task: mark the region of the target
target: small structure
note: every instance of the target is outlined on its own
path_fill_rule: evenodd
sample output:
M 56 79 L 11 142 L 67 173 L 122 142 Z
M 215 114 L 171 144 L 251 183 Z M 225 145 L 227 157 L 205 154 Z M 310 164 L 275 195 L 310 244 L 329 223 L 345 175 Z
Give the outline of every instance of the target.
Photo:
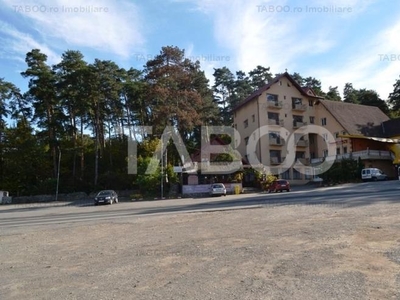
M 217 137 L 215 137 L 208 142 L 202 144 L 202 148 L 194 153 L 191 157 L 192 162 L 183 165 L 182 172 L 182 194 L 185 196 L 207 195 L 209 193 L 211 184 L 216 183 L 224 183 L 228 193 L 233 194 L 238 190 L 242 191 L 242 183 L 235 180 L 235 175 L 243 170 L 243 165 L 241 157 L 236 157 L 232 155 L 233 151 L 224 141 Z M 228 152 L 224 153 L 213 153 L 213 146 L 226 146 Z M 227 159 L 229 156 L 232 160 Z
M 12 198 L 10 197 L 9 196 L 9 192 L 5 191 L 0 191 L 0 204 L 8 204 L 12 202 Z

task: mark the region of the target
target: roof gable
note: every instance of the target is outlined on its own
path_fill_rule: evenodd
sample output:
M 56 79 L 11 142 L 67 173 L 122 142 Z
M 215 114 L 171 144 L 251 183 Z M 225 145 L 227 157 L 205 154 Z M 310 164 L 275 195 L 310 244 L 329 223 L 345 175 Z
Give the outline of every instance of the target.
M 233 107 L 233 111 L 235 111 L 251 101 L 255 99 L 259 96 L 265 91 L 267 90 L 273 85 L 279 82 L 282 78 L 286 77 L 291 83 L 303 96 L 310 97 L 318 99 L 322 99 L 322 97 L 317 96 L 311 88 L 303 88 L 286 72 L 284 73 L 279 75 L 273 79 L 268 83 L 259 89 L 254 92 L 249 96 L 238 104 L 234 109 Z

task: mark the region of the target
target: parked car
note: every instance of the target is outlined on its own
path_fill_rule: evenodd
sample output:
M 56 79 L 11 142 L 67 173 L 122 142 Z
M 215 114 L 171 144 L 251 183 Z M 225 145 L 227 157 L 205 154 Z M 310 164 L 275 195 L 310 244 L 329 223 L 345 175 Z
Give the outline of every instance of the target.
M 281 191 L 285 190 L 288 192 L 290 192 L 290 184 L 288 180 L 280 179 L 273 181 L 269 187 L 268 190 L 269 193 L 274 192 L 279 192 L 277 191 L 283 192 Z
M 361 177 L 363 181 L 367 181 L 370 180 L 374 181 L 383 180 L 387 180 L 387 175 L 379 169 L 377 168 L 365 168 L 367 169 L 362 169 L 361 173 Z
M 109 204 L 118 203 L 118 197 L 117 193 L 113 190 L 103 190 L 98 193 L 94 199 L 94 205 L 103 204 Z
M 211 185 L 210 190 L 210 195 L 213 196 L 217 195 L 220 196 L 226 196 L 226 189 L 224 185 L 225 184 L 219 183 L 215 183 Z

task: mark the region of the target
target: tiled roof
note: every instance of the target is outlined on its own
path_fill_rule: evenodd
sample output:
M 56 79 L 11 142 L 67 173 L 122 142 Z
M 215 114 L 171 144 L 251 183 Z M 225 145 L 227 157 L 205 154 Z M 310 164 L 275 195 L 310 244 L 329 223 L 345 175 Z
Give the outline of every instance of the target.
M 301 94 L 305 96 L 314 98 L 319 99 L 322 97 L 314 96 L 315 94 L 312 90 L 311 88 L 303 88 L 286 72 L 284 73 L 279 75 L 273 79 L 268 83 L 259 89 L 254 92 L 249 96 L 238 104 L 233 110 L 234 111 L 238 109 L 246 104 L 259 96 L 265 91 L 269 89 L 272 85 L 278 82 L 281 78 L 286 77 L 292 84 L 296 89 L 298 89 Z
M 378 137 L 383 136 L 382 127 L 382 123 L 389 120 L 389 117 L 382 112 L 378 107 L 347 103 L 340 101 L 320 100 L 319 102 L 323 105 L 344 128 L 348 134 L 353 135 L 376 136 Z

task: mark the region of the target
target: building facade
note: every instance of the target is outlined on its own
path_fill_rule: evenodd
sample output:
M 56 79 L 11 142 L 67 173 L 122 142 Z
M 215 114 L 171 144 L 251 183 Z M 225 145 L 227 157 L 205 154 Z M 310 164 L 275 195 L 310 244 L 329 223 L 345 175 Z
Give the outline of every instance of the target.
M 233 111 L 234 127 L 238 133 L 235 139 L 235 146 L 248 164 L 267 167 L 270 172 L 282 178 L 292 180 L 300 184 L 308 181 L 317 174 L 323 172 L 323 165 L 327 163 L 350 157 L 358 151 L 364 151 L 363 146 L 356 142 L 348 136 L 358 135 L 362 136 L 375 135 L 376 127 L 389 119 L 380 109 L 376 107 L 344 103 L 340 101 L 329 101 L 317 96 L 311 88 L 303 88 L 287 73 L 283 73 L 242 101 Z M 381 152 L 382 156 L 375 159 L 381 168 L 386 163 L 390 166 L 392 158 L 390 152 Z M 286 158 L 291 157 L 293 162 L 288 169 Z M 379 148 L 367 150 L 384 150 Z

